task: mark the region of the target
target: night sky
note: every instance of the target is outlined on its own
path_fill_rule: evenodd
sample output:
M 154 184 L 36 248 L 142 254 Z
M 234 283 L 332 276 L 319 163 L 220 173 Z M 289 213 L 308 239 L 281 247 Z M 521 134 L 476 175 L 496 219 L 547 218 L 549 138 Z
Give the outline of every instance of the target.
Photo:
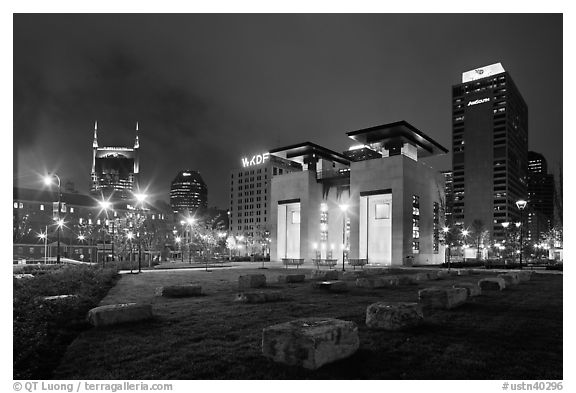
M 308 140 L 340 152 L 353 144 L 344 132 L 404 119 L 451 150 L 451 86 L 461 81 L 461 72 L 499 62 L 509 71 L 529 107 L 529 148 L 544 154 L 552 168 L 562 164 L 562 15 L 396 15 L 392 14 L 288 15 L 236 15 L 150 14 L 14 15 L 14 186 L 41 188 L 37 175 L 53 169 L 64 179 L 74 181 L 79 192 L 88 192 L 94 120 L 98 121 L 100 146 L 133 146 L 136 120 L 140 123 L 141 174 L 154 198 L 168 201 L 170 182 L 182 168 L 199 170 L 209 188 L 209 206 L 228 207 L 230 169 L 240 166 L 241 157 Z M 451 154 L 426 160 L 440 170 L 451 168 Z

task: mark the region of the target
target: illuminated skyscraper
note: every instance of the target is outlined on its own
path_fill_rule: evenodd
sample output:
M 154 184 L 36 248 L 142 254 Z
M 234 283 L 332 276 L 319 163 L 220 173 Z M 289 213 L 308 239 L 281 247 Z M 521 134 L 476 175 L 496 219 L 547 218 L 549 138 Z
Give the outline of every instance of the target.
M 132 192 L 138 189 L 139 167 L 139 146 L 138 123 L 136 123 L 136 136 L 133 148 L 123 147 L 99 147 L 97 129 L 97 121 L 94 130 L 92 167 L 91 174 L 91 186 L 90 190 L 93 195 L 116 199 L 127 199 L 132 198 Z
M 504 239 L 503 222 L 515 222 L 520 220 L 520 213 L 515 204 L 518 199 L 527 199 L 528 107 L 507 71 L 498 63 L 462 73 L 462 83 L 454 85 L 452 89 L 453 155 L 453 186 L 454 192 L 453 215 L 454 223 L 470 227 L 474 220 L 480 220 L 497 241 Z
M 195 211 L 200 208 L 207 208 L 207 201 L 208 189 L 199 172 L 191 170 L 180 171 L 171 184 L 170 197 L 170 202 L 173 212 L 176 213 L 188 214 Z

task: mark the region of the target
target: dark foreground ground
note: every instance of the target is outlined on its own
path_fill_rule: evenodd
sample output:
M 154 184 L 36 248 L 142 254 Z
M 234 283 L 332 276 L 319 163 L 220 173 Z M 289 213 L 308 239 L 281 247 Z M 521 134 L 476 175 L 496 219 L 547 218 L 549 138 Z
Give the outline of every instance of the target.
M 329 294 L 312 289 L 310 282 L 298 284 L 276 284 L 276 276 L 285 272 L 281 269 L 253 270 L 229 269 L 209 272 L 177 271 L 125 275 L 101 303 L 106 304 L 135 301 L 152 303 L 156 319 L 145 323 L 84 331 L 70 346 L 54 375 L 58 379 L 387 379 L 562 379 L 562 275 L 534 274 L 531 281 L 501 292 L 488 292 L 455 310 L 427 312 L 424 326 L 401 332 L 371 331 L 365 327 L 365 310 L 369 304 L 378 301 L 417 301 L 417 290 L 430 286 L 450 286 L 457 281 L 476 282 L 487 275 L 464 276 L 389 289 L 357 289 L 349 282 L 351 291 L 345 294 Z M 358 324 L 361 346 L 357 353 L 349 358 L 313 371 L 273 363 L 261 355 L 261 332 L 264 327 L 302 317 L 330 317 L 353 321 Z M 241 274 L 265 272 L 271 290 L 280 290 L 290 297 L 289 301 L 261 304 L 238 304 L 232 301 L 237 292 L 237 277 Z M 158 286 L 190 282 L 202 284 L 207 296 L 195 298 L 169 299 L 154 297 L 154 288 Z

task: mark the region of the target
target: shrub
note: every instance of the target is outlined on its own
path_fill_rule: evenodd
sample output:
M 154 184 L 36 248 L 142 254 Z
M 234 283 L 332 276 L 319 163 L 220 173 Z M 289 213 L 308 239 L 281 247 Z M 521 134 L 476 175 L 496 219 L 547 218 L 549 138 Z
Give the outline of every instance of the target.
M 59 266 L 59 269 L 41 270 L 45 273 L 29 279 L 14 279 L 13 284 L 13 371 L 15 379 L 47 379 L 63 354 L 68 344 L 84 329 L 88 327 L 85 317 L 88 310 L 96 306 L 114 284 L 118 278 L 116 269 L 84 266 Z M 43 297 L 70 294 L 77 296 L 71 298 L 47 301 Z

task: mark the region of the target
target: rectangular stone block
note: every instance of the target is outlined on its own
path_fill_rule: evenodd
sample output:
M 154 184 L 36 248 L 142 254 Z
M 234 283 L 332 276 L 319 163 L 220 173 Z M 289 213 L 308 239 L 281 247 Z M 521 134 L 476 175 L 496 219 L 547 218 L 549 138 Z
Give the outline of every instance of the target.
M 478 284 L 480 287 L 482 291 L 498 290 L 502 290 L 506 288 L 506 283 L 504 279 L 499 277 L 496 277 L 492 278 L 486 278 L 479 280 Z
M 333 280 L 338 280 L 338 274 L 339 272 L 335 270 L 328 270 L 324 271 L 320 270 L 312 271 L 312 275 L 311 279 L 314 280 L 320 280 L 324 281 Z
M 247 303 L 251 304 L 258 303 L 263 303 L 287 300 L 283 293 L 277 291 L 273 292 L 268 292 L 262 291 L 260 292 L 248 292 L 238 293 L 234 301 L 241 303 Z
M 411 285 L 416 284 L 416 282 L 412 276 L 413 275 L 399 275 L 398 278 L 399 285 Z
M 266 276 L 262 274 L 254 274 L 250 275 L 243 275 L 239 277 L 238 281 L 240 290 L 254 288 L 259 288 L 266 287 Z
M 465 276 L 470 275 L 470 271 L 467 269 L 458 269 L 457 272 L 458 272 L 458 276 Z
M 304 282 L 305 280 L 305 275 L 303 274 L 290 274 L 286 275 L 279 275 L 278 278 L 278 282 L 281 283 L 297 283 Z
M 320 281 L 318 282 L 314 282 L 311 286 L 315 289 L 320 289 L 338 293 L 339 292 L 344 292 L 348 291 L 348 287 L 345 281 Z
M 463 288 L 439 288 L 435 287 L 433 288 L 426 288 L 419 291 L 419 303 L 424 307 L 444 309 L 451 309 L 459 306 L 465 303 L 467 299 L 467 290 Z
M 516 285 L 518 285 L 520 281 L 517 274 L 515 273 L 507 273 L 503 274 L 496 275 L 498 276 L 496 277 L 504 279 L 505 283 L 506 283 L 506 287 L 510 287 Z
M 447 270 L 441 270 L 437 271 L 437 278 L 439 279 L 443 279 L 450 276 L 450 275 Z
M 202 288 L 200 285 L 188 284 L 186 285 L 178 285 L 159 287 L 155 289 L 155 295 L 165 297 L 175 297 L 173 298 L 181 297 L 185 297 L 202 296 Z
M 429 277 L 427 273 L 415 273 L 417 274 L 413 274 L 413 278 L 415 282 L 429 281 Z
M 122 304 L 118 304 L 101 306 L 89 310 L 87 318 L 90 324 L 96 327 L 108 326 L 146 320 L 152 318 L 152 306 L 149 304 L 126 303 Z
M 421 305 L 417 303 L 395 302 L 380 302 L 372 304 L 367 307 L 366 316 L 366 326 L 371 329 L 398 330 L 409 328 L 419 325 L 423 320 L 423 313 Z
M 458 283 L 453 286 L 455 288 L 463 288 L 467 290 L 468 297 L 473 297 L 481 295 L 481 289 L 479 285 L 478 284 L 470 283 Z
M 317 369 L 326 364 L 349 357 L 357 351 L 360 343 L 357 326 L 354 322 L 328 318 L 306 318 L 275 325 L 263 329 L 262 338 L 262 352 L 264 356 L 271 359 L 275 362 L 294 366 L 298 366 L 313 370 Z
M 356 280 L 356 286 L 363 288 L 373 288 L 371 289 L 380 288 L 395 287 L 399 285 L 399 277 L 395 276 L 377 276 L 379 277 L 360 278 Z
M 517 275 L 520 282 L 523 282 L 530 281 L 532 276 L 533 272 L 528 270 L 520 270 L 515 272 Z

